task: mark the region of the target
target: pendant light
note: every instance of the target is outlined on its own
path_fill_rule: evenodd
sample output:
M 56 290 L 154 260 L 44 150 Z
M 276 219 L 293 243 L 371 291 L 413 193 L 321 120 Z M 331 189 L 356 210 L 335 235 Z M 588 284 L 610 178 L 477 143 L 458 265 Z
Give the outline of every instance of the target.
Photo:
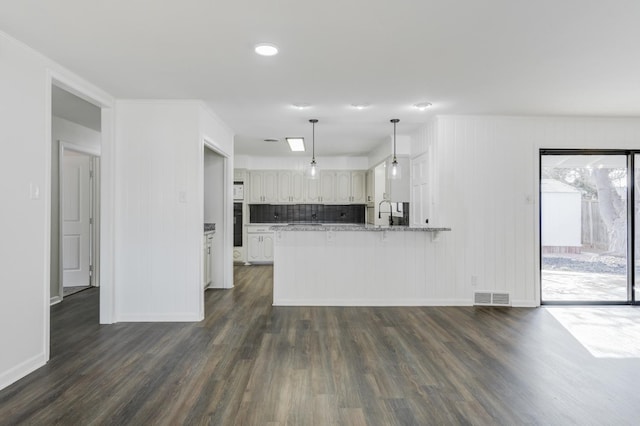
M 393 157 L 391 165 L 391 168 L 389 172 L 389 179 L 401 179 L 401 169 L 398 163 L 396 155 L 396 126 L 400 119 L 391 119 L 390 122 L 393 123 L 394 132 L 393 135 Z
M 307 170 L 307 178 L 312 179 L 319 179 L 319 171 L 316 163 L 315 156 L 315 124 L 319 121 L 316 119 L 310 119 L 309 122 L 312 123 L 312 159 L 310 164 Z

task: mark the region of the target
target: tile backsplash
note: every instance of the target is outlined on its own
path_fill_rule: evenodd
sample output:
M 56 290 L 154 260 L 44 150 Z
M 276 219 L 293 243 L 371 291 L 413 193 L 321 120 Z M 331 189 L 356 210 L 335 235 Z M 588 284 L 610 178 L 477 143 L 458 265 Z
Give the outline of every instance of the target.
M 365 223 L 365 216 L 366 204 L 340 205 L 306 204 L 282 205 L 256 204 L 249 204 L 250 223 L 295 223 L 306 222 L 329 223 Z

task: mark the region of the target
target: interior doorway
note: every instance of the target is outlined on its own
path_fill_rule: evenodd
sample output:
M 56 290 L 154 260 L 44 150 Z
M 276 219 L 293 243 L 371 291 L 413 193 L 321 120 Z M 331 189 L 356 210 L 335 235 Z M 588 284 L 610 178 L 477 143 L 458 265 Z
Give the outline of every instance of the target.
M 640 198 L 635 196 L 633 183 L 638 173 L 634 170 L 635 154 L 629 151 L 589 151 L 543 150 L 540 159 L 540 227 L 541 303 L 546 304 L 626 304 L 635 303 L 634 280 L 635 275 L 633 265 L 640 263 L 634 260 L 634 243 L 638 244 L 633 232 L 635 220 L 634 205 Z
M 101 109 L 94 105 L 54 85 L 52 85 L 52 112 L 51 221 L 50 304 L 60 303 L 65 297 L 87 288 L 99 286 L 100 207 Z
M 214 289 L 230 288 L 229 284 L 232 280 L 232 273 L 231 269 L 233 252 L 233 230 L 231 217 L 234 213 L 229 191 L 233 185 L 230 178 L 229 159 L 228 155 L 221 150 L 214 144 L 205 139 L 203 145 L 203 223 L 205 230 L 210 230 L 213 225 L 216 230 L 212 233 L 205 232 L 203 243 L 203 253 L 201 262 L 202 284 L 203 290 Z M 204 291 L 202 291 L 202 313 L 205 314 Z

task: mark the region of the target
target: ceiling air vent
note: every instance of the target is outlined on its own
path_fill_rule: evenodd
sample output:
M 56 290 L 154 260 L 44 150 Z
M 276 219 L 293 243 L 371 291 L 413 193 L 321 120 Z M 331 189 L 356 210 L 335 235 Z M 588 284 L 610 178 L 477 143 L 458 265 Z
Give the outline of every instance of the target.
M 511 306 L 510 295 L 509 293 L 505 293 L 489 292 L 480 291 L 478 292 L 474 292 L 474 305 L 479 306 Z

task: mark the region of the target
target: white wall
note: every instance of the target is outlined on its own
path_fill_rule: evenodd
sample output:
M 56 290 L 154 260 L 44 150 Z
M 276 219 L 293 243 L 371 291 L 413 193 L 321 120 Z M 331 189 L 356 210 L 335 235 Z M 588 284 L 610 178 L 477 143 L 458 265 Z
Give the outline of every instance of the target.
M 251 170 L 304 170 L 310 163 L 311 157 L 263 157 L 241 156 L 235 156 L 235 168 L 243 168 Z M 368 157 L 315 157 L 320 170 L 366 170 L 370 167 Z
M 49 212 L 46 205 L 50 145 L 47 139 L 46 102 L 46 62 L 36 54 L 0 34 L 0 116 L 2 120 L 0 135 L 4 150 L 0 158 L 0 193 L 2 197 L 2 219 L 0 223 L 0 283 L 3 295 L 0 299 L 0 334 L 3 348 L 0 352 L 0 389 L 47 360 L 45 344 L 46 336 L 44 315 L 49 302 L 45 295 L 45 281 L 48 287 L 49 271 L 44 260 L 48 253 L 48 235 Z M 30 199 L 30 184 L 40 189 L 40 199 Z
M 384 139 L 384 141 L 371 151 L 368 156 L 368 168 L 376 166 L 387 159 L 389 157 L 393 155 L 393 134 Z M 396 137 L 396 154 L 398 157 L 411 155 L 412 151 L 413 138 L 411 135 L 397 134 Z
M 57 301 L 60 296 L 59 289 L 59 179 L 59 141 L 66 142 L 85 147 L 99 153 L 101 145 L 101 133 L 96 131 L 59 117 L 52 116 L 51 149 L 51 243 L 50 298 Z
M 432 164 L 437 176 L 434 205 L 437 210 L 438 225 L 451 226 L 452 232 L 442 234 L 439 250 L 442 266 L 439 277 L 446 285 L 448 299 L 472 301 L 473 290 L 510 291 L 514 305 L 533 306 L 539 305 L 538 225 L 539 221 L 538 200 L 538 168 L 540 148 L 629 148 L 640 149 L 640 119 L 540 118 L 451 116 L 436 118 L 415 134 L 412 144 L 414 157 L 434 144 Z M 477 287 L 471 285 L 471 276 L 477 277 Z
M 5 151 L 0 157 L 0 195 L 3 205 L 0 224 L 0 283 L 3 296 L 0 301 L 0 336 L 3 348 L 0 352 L 0 390 L 45 363 L 49 356 L 50 241 L 51 201 L 51 78 L 62 79 L 77 87 L 81 86 L 109 103 L 110 96 L 28 47 L 0 32 L 0 117 L 4 117 L 0 126 L 0 137 Z
M 118 100 L 116 107 L 116 194 L 115 239 L 116 321 L 201 321 L 201 305 L 202 295 L 200 276 L 203 213 L 202 166 L 203 147 L 200 135 L 199 103 L 192 101 L 152 101 Z

